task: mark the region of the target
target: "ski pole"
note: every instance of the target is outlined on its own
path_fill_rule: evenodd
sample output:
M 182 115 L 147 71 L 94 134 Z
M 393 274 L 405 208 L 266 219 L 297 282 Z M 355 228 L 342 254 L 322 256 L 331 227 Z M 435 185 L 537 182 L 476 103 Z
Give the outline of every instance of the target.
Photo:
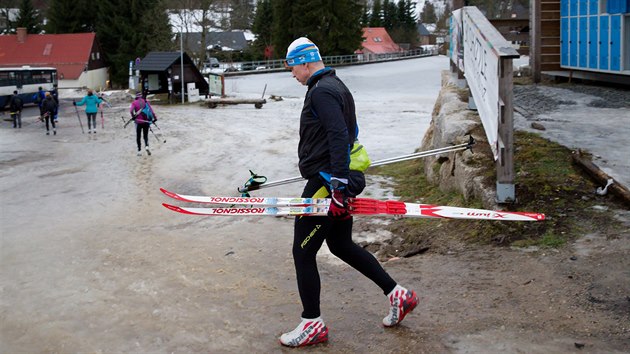
M 126 127 L 131 121 L 135 120 L 135 117 L 130 118 L 128 121 L 125 121 L 124 117 L 121 116 L 122 121 L 123 119 L 124 124 L 123 128 L 127 128 Z
M 104 119 L 102 109 L 100 113 L 101 113 L 102 128 L 103 130 L 104 128 Z
M 472 152 L 472 147 L 475 143 L 474 137 L 470 136 L 468 142 L 457 145 L 434 149 L 385 159 L 374 162 L 369 167 L 375 167 L 393 163 L 406 161 L 419 158 L 437 155 L 444 153 L 470 149 Z M 300 176 L 278 180 L 267 183 L 264 182 L 260 183 L 252 183 L 250 182 L 259 176 L 250 170 L 251 178 L 243 186 L 238 188 L 239 192 L 244 194 L 250 191 L 298 182 L 304 180 L 304 178 Z
M 158 142 L 161 142 L 157 135 L 153 130 L 149 124 L 149 129 L 151 132 L 155 137 Z M 164 143 L 166 142 L 164 139 Z
M 370 167 L 375 167 L 393 163 L 398 162 L 406 161 L 423 157 L 431 156 L 443 153 L 471 149 L 475 142 L 471 135 L 469 142 L 457 145 L 419 152 L 407 155 L 380 160 L 375 162 L 370 165 Z
M 162 131 L 161 133 L 161 128 L 159 128 L 159 126 L 154 122 L 151 123 L 159 130 L 159 133 L 162 139 L 163 139 L 163 143 L 166 143 L 166 139 L 164 137 Z
M 84 133 L 84 129 L 80 118 L 80 114 L 76 105 L 76 103 L 73 99 L 73 104 L 75 108 L 80 125 L 83 135 Z

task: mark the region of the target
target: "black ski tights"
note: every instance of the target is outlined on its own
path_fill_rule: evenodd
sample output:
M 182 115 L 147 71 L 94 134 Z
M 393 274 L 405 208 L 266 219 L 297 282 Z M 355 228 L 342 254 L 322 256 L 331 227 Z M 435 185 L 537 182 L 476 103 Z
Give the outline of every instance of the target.
M 145 144 L 145 146 L 149 146 L 148 139 L 148 135 L 150 123 L 140 123 L 136 125 L 136 139 L 137 143 L 138 151 L 141 151 L 141 132 L 143 137 Z
M 315 318 L 320 316 L 320 279 L 317 267 L 316 256 L 325 239 L 331 252 L 336 256 L 371 280 L 383 290 L 384 294 L 388 294 L 396 285 L 395 281 L 390 277 L 373 255 L 352 241 L 352 218 L 341 221 L 336 221 L 325 216 L 317 217 L 310 216 L 306 217 L 296 217 L 294 228 L 293 254 L 295 265 L 298 287 L 303 306 L 302 318 Z M 326 189 L 318 176 L 308 181 L 301 197 L 326 197 L 328 192 L 323 193 Z
M 44 115 L 45 119 L 46 130 L 49 131 L 49 122 L 52 126 L 53 130 L 56 128 L 54 120 L 52 115 L 50 114 L 46 114 Z

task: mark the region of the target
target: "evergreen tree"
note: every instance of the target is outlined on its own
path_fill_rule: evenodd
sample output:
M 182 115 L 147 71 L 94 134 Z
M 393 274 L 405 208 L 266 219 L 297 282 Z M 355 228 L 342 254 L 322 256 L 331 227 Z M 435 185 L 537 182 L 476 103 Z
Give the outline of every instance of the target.
M 416 31 L 417 18 L 416 13 L 416 3 L 411 0 L 406 0 L 404 1 L 400 1 L 404 3 L 402 10 L 401 16 L 403 25 L 407 29 L 412 29 Z
M 421 22 L 425 24 L 432 23 L 436 23 L 437 19 L 437 18 L 434 5 L 430 2 L 426 1 L 421 14 Z
M 370 11 L 368 6 L 366 5 L 363 6 L 363 11 L 361 17 L 361 23 L 362 27 L 369 27 L 370 15 Z
M 48 22 L 46 26 L 47 33 L 72 33 L 91 32 L 95 31 L 95 25 L 97 13 L 96 8 L 91 0 L 52 0 L 47 13 Z
M 148 52 L 174 49 L 171 39 L 171 32 L 166 12 L 162 1 L 138 0 L 132 2 L 125 0 L 111 0 L 98 3 L 98 13 L 96 27 L 98 39 L 102 47 L 105 59 L 110 65 L 110 75 L 114 84 L 123 85 L 127 83 L 129 61 L 144 57 Z
M 321 55 L 345 55 L 350 54 L 359 49 L 362 42 L 363 33 L 360 18 L 361 18 L 362 8 L 360 1 L 352 0 L 337 1 L 322 1 L 323 16 L 324 22 L 319 28 L 319 32 L 317 42 L 323 54 Z M 312 20 L 316 21 L 317 17 Z
M 264 57 L 265 48 L 271 47 L 273 43 L 272 38 L 272 31 L 274 19 L 273 14 L 273 8 L 270 0 L 259 0 L 256 7 L 256 10 L 252 26 L 252 31 L 257 37 L 251 48 L 252 58 L 259 59 Z
M 382 27 L 383 25 L 383 20 L 382 18 L 383 14 L 383 10 L 381 0 L 374 0 L 370 17 L 369 26 L 370 27 Z
M 292 41 L 298 37 L 306 35 L 294 26 L 294 21 L 299 20 L 301 14 L 297 13 L 295 17 L 293 9 L 300 0 L 271 0 L 273 12 L 272 41 L 274 49 L 274 58 L 284 58 L 286 53 L 285 50 Z
M 411 45 L 416 45 L 418 41 L 418 35 L 416 26 L 415 3 L 410 0 L 399 0 L 396 9 L 396 14 L 392 29 L 388 30 L 388 32 L 392 38 L 396 43 L 407 43 Z
M 286 48 L 297 37 L 306 36 L 317 44 L 323 56 L 334 55 L 343 55 L 352 53 L 359 48 L 362 41 L 362 33 L 361 20 L 362 6 L 360 1 L 354 0 L 297 0 L 287 2 L 286 7 L 290 7 L 291 13 L 300 15 L 284 20 L 289 12 L 276 6 L 275 11 L 280 11 L 282 15 L 276 17 L 276 12 L 274 12 L 274 19 L 280 24 L 274 32 L 274 41 L 277 48 Z M 285 27 L 285 35 L 276 31 Z
M 14 24 L 14 28 L 24 27 L 27 29 L 27 33 L 33 34 L 37 34 L 41 33 L 42 28 L 40 19 L 38 11 L 33 7 L 31 0 L 23 0 L 20 2 L 19 11 L 17 17 Z
M 392 1 L 388 0 L 384 0 L 383 5 L 383 16 L 382 27 L 385 27 L 385 29 L 390 30 L 394 28 L 397 24 L 397 8 L 396 4 Z

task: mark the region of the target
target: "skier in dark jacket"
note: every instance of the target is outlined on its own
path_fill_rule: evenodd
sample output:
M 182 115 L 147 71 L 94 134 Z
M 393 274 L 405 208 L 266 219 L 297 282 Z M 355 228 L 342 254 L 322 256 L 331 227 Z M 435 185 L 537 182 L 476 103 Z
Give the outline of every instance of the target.
M 57 105 L 55 101 L 50 92 L 45 92 L 45 98 L 42 103 L 42 116 L 44 117 L 46 126 L 46 135 L 49 135 L 49 122 L 52 126 L 53 130 L 53 135 L 56 135 L 56 126 L 54 120 L 54 114 L 57 109 Z
M 57 105 L 57 107 L 54 116 L 54 122 L 57 123 L 58 121 L 59 100 L 58 95 L 58 86 L 57 84 L 53 84 L 53 88 L 50 92 Z
M 13 128 L 21 128 L 21 112 L 23 108 L 23 103 L 22 99 L 18 96 L 18 92 L 14 91 L 9 103 L 10 109 L 10 114 L 13 121 Z
M 33 99 L 38 105 L 40 112 L 40 120 L 43 120 L 43 115 L 44 113 L 43 108 L 43 104 L 46 97 L 46 92 L 41 86 L 39 87 L 38 88 L 38 92 L 33 95 Z
M 328 329 L 321 318 L 320 307 L 320 280 L 315 257 L 325 240 L 332 253 L 373 281 L 388 298 L 389 306 L 388 315 L 382 320 L 384 327 L 396 326 L 419 302 L 415 292 L 398 285 L 382 267 L 373 255 L 352 241 L 352 230 L 353 220 L 348 209 L 347 198 L 361 192 L 365 182 L 353 183 L 355 178 L 363 179 L 362 173 L 358 176 L 349 170 L 351 147 L 358 134 L 354 101 L 351 93 L 332 69 L 324 66 L 317 46 L 305 37 L 293 41 L 287 50 L 286 63 L 292 74 L 301 84 L 308 87 L 300 119 L 300 138 L 298 146 L 299 167 L 301 175 L 308 180 L 301 197 L 310 198 L 330 197 L 331 201 L 328 216 L 295 217 L 293 253 L 299 293 L 303 307 L 301 323 L 292 331 L 281 335 L 280 341 L 283 345 L 297 347 L 328 341 Z

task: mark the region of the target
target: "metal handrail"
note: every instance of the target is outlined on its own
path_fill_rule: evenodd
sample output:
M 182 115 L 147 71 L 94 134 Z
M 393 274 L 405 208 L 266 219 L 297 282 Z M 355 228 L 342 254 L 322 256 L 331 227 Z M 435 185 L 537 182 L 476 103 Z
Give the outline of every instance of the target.
M 407 59 L 430 56 L 437 55 L 437 49 L 433 50 L 428 50 L 421 48 L 398 52 L 374 54 L 372 53 L 366 54 L 360 54 L 325 56 L 322 59 L 327 66 L 338 66 L 362 64 L 396 60 Z M 228 75 L 254 71 L 267 71 L 285 70 L 284 59 L 269 60 L 253 61 L 237 63 L 224 63 L 223 70 L 232 67 L 239 71 L 232 72 L 228 71 L 224 73 Z

